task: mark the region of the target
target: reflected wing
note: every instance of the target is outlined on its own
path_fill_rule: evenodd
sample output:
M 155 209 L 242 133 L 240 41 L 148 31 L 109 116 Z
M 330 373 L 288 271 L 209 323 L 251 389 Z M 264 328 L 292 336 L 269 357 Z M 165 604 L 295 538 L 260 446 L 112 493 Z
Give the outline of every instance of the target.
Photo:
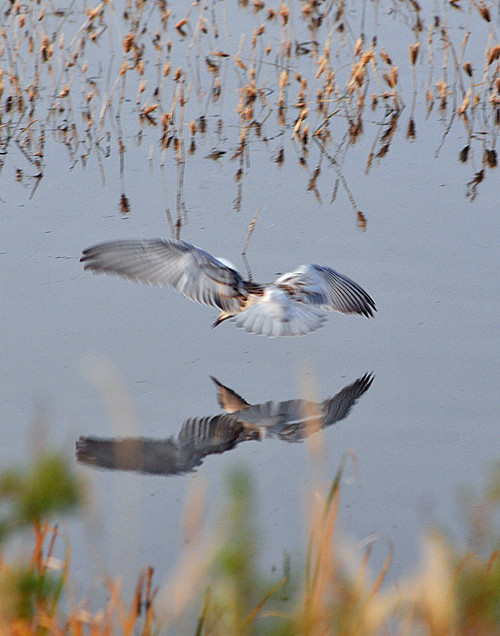
M 130 279 L 154 285 L 170 287 L 194 301 L 219 308 L 230 313 L 239 311 L 244 291 L 241 276 L 233 269 L 225 265 L 208 253 L 195 246 L 183 241 L 152 239 L 120 240 L 103 243 L 84 250 L 81 260 L 85 268 L 97 273 L 101 272 L 120 275 Z
M 233 448 L 241 441 L 255 438 L 252 431 L 247 431 L 245 426 L 235 417 L 228 414 L 189 419 L 184 422 L 177 439 L 171 438 L 160 440 L 140 438 L 109 439 L 93 437 L 80 437 L 76 444 L 76 455 L 79 462 L 103 468 L 134 471 L 153 474 L 176 474 L 190 472 L 202 464 L 204 458 L 210 454 L 222 453 Z
M 269 337 L 303 335 L 319 329 L 326 319 L 326 315 L 319 306 L 306 305 L 295 301 L 288 292 L 273 283 L 266 287 L 263 296 L 255 296 L 255 302 L 233 318 L 238 327 L 244 328 L 248 332 L 264 335 Z
M 190 418 L 184 422 L 178 436 L 179 445 L 183 448 L 189 449 L 203 457 L 209 454 L 220 454 L 235 447 L 239 442 L 249 439 L 255 439 L 255 435 L 237 415 L 223 414 L 215 416 L 196 418 Z
M 238 412 L 238 418 L 246 423 L 250 427 L 260 427 L 263 435 L 276 436 L 288 442 L 298 442 L 319 430 L 342 420 L 347 416 L 355 403 L 371 386 L 374 376 L 370 374 L 366 374 L 343 389 L 332 398 L 328 399 L 321 403 L 301 399 L 278 402 L 271 401 L 251 406 Z
M 109 439 L 92 437 L 80 437 L 76 444 L 76 457 L 79 462 L 103 468 L 121 470 L 126 470 L 152 474 L 174 474 L 192 471 L 197 466 L 201 464 L 202 458 L 194 454 L 186 454 L 176 441 L 172 438 L 161 440 L 142 438 Z
M 275 284 L 287 290 L 300 301 L 344 313 L 354 313 L 363 315 L 370 318 L 376 309 L 373 299 L 354 281 L 330 268 L 312 264 L 301 266 L 293 272 L 285 274 L 276 280 Z
M 218 390 L 218 401 L 221 408 L 228 413 L 232 413 L 240 411 L 250 405 L 239 395 L 234 391 L 221 383 L 214 377 L 209 376 L 216 385 Z
M 343 389 L 331 399 L 326 400 L 322 403 L 322 407 L 324 414 L 324 427 L 328 426 L 345 418 L 349 413 L 351 409 L 356 402 L 370 387 L 375 377 L 371 374 L 367 373 L 347 387 Z

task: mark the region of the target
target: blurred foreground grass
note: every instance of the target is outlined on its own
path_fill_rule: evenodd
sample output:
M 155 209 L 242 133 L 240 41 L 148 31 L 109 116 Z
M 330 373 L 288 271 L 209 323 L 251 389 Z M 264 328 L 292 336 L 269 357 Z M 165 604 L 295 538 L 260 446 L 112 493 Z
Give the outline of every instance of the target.
M 311 534 L 303 557 L 306 572 L 290 574 L 290 565 L 285 558 L 284 572 L 273 580 L 259 572 L 257 562 L 259 540 L 252 507 L 252 485 L 248 474 L 239 471 L 230 476 L 222 531 L 210 533 L 209 545 L 202 544 L 200 501 L 194 502 L 185 527 L 190 539 L 172 581 L 160 587 L 153 586 L 153 568 L 148 568 L 139 576 L 134 597 L 126 602 L 121 598 L 119 581 L 107 581 L 108 605 L 95 613 L 87 611 L 84 598 L 76 607 L 67 607 L 66 588 L 70 581 L 69 569 L 70 553 L 67 545 L 64 559 L 54 557 L 54 546 L 62 540 L 52 522 L 55 516 L 74 510 L 82 501 L 84 490 L 61 455 L 40 456 L 28 470 L 6 470 L 0 474 L 1 545 L 4 549 L 9 538 L 30 525 L 34 530 L 34 544 L 30 558 L 10 562 L 0 554 L 0 634 L 9 634 L 261 634 L 340 634 L 359 635 L 370 634 L 489 635 L 500 634 L 500 535 L 498 525 L 500 494 L 500 465 L 493 473 L 483 493 L 467 492 L 467 516 L 472 548 L 457 548 L 440 533 L 427 535 L 422 560 L 414 574 L 394 586 L 381 586 L 391 558 L 375 577 L 369 571 L 370 546 L 361 554 L 347 556 L 336 535 L 342 465 L 329 489 L 312 492 Z

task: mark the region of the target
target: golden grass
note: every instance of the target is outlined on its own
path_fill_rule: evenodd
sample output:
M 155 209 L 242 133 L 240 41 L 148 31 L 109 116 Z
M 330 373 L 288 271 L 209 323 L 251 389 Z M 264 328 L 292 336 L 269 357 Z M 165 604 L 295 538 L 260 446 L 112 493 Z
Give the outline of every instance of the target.
M 477 544 L 476 550 L 454 548 L 442 533 L 432 532 L 425 537 L 421 560 L 416 569 L 395 585 L 383 583 L 392 559 L 391 547 L 382 570 L 372 575 L 369 565 L 373 539 L 369 537 L 363 546 L 347 548 L 338 536 L 340 491 L 346 455 L 330 487 L 316 487 L 310 498 L 310 533 L 305 554 L 304 575 L 286 557 L 283 572 L 271 578 L 260 573 L 257 565 L 259 534 L 254 519 L 251 482 L 244 472 L 233 473 L 229 482 L 228 501 L 216 527 L 205 533 L 203 526 L 204 491 L 199 489 L 191 493 L 185 515 L 186 546 L 166 584 L 160 586 L 153 584 L 153 567 L 148 567 L 139 575 L 134 594 L 127 601 L 122 598 L 120 581 L 105 580 L 108 600 L 100 610 L 91 612 L 83 599 L 71 608 L 66 593 L 70 580 L 70 548 L 66 545 L 64 559 L 54 557 L 55 544 L 61 541 L 57 527 L 43 521 L 34 524 L 34 547 L 30 558 L 10 563 L 0 558 L 0 633 L 5 634 L 125 634 L 194 633 L 202 635 L 251 634 L 363 635 L 382 634 L 476 635 L 489 636 L 500 633 L 500 536 L 496 524 L 500 499 L 499 470 L 492 476 L 491 485 L 482 493 L 469 495 L 470 524 Z M 318 443 L 312 455 L 321 451 Z M 483 559 L 477 550 L 487 553 Z

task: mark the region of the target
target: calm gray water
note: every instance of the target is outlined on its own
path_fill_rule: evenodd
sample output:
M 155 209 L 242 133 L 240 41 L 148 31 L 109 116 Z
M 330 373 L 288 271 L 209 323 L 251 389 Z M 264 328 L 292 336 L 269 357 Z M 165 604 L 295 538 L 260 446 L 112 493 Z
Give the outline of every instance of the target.
M 346 450 L 355 452 L 360 472 L 356 482 L 343 485 L 340 520 L 343 533 L 359 541 L 373 532 L 394 544 L 395 553 L 388 580 L 400 577 L 416 565 L 421 534 L 436 522 L 464 537 L 456 496 L 460 485 L 478 485 L 499 454 L 498 395 L 499 322 L 498 281 L 499 268 L 498 169 L 487 168 L 474 200 L 467 196 L 467 184 L 481 168 L 484 148 L 494 148 L 498 134 L 488 102 L 470 119 L 471 138 L 461 120 L 453 115 L 452 95 L 447 110 L 428 113 L 425 92 L 429 74 L 424 30 L 418 67 L 418 90 L 414 107 L 407 46 L 415 41 L 410 28 L 413 16 L 390 12 L 385 3 L 377 3 L 377 15 L 350 13 L 344 49 L 338 35 L 332 36 L 332 65 L 347 77 L 362 19 L 368 43 L 376 32 L 380 45 L 400 65 L 401 93 L 406 105 L 393 129 L 388 153 L 366 170 L 367 155 L 390 119 L 382 107 L 363 110 L 363 133 L 349 145 L 345 116 L 357 113 L 348 103 L 330 121 L 331 146 L 358 206 L 368 221 L 363 232 L 341 184 L 332 203 L 337 173 L 311 140 L 305 167 L 300 162 L 300 144 L 290 139 L 298 109 L 290 109 L 286 128 L 279 128 L 275 109 L 262 129 L 267 141 L 251 136 L 240 185 L 234 178 L 240 161 L 231 160 L 240 138 L 236 110 L 241 74 L 231 57 L 221 73 L 222 97 L 215 105 L 193 91 L 185 116 L 186 146 L 190 145 L 187 123 L 205 112 L 208 132 L 196 135 L 196 153 L 186 157 L 184 185 L 180 192 L 174 152 L 161 168 L 160 129 L 144 124 L 142 144 L 137 144 L 138 123 L 133 85 L 121 119 L 126 148 L 124 174 L 120 179 L 116 132 L 109 118 L 102 127 L 111 134 L 111 155 L 102 159 L 105 183 L 94 150 L 85 165 L 75 164 L 48 126 L 44 176 L 31 199 L 34 169 L 12 144 L 1 174 L 1 248 L 2 364 L 0 368 L 1 464 L 27 461 L 33 450 L 33 424 L 40 402 L 49 407 L 49 444 L 63 448 L 79 473 L 92 483 L 94 498 L 84 519 L 67 522 L 75 580 L 88 589 L 89 577 L 102 572 L 134 574 L 143 564 L 154 564 L 158 582 L 169 576 L 183 542 L 181 522 L 188 491 L 206 484 L 207 526 L 224 515 L 224 482 L 231 467 L 246 467 L 254 480 L 263 569 L 280 566 L 284 549 L 300 564 L 304 554 L 305 502 L 314 484 L 307 444 L 289 444 L 277 439 L 248 441 L 223 454 L 208 456 L 194 474 L 157 477 L 77 466 L 73 447 L 79 436 L 135 435 L 161 439 L 177 434 L 186 418 L 220 413 L 211 374 L 253 404 L 307 397 L 323 401 L 366 373 L 374 373 L 374 382 L 346 419 L 323 432 L 326 455 L 325 479 L 332 479 Z M 360 283 L 375 299 L 378 310 L 374 320 L 333 314 L 322 329 L 305 337 L 272 339 L 250 335 L 227 322 L 211 330 L 215 312 L 164 290 L 83 272 L 79 259 L 82 248 L 111 238 L 171 236 L 166 207 L 176 219 L 178 191 L 188 211 L 180 236 L 245 270 L 240 255 L 253 215 L 261 210 L 247 253 L 255 281 L 268 281 L 304 262 L 330 265 Z M 96 360 L 105 360 L 121 377 L 136 414 L 128 424 L 109 415 L 101 394 L 88 379 Z M 450 15 L 450 34 L 458 51 L 466 28 L 473 32 L 464 60 L 472 59 L 480 81 L 489 26 L 475 14 Z M 219 47 L 236 53 L 244 29 L 248 51 L 252 27 L 264 23 L 264 17 L 220 3 L 229 13 L 227 38 Z M 313 102 L 315 67 L 310 54 L 290 59 L 293 94 L 301 87 L 293 77 L 295 70 L 308 74 Z M 107 44 L 88 49 L 88 58 L 105 85 Z M 171 25 L 173 69 L 186 45 L 172 27 L 185 14 L 177 12 Z M 262 80 L 269 74 L 269 99 L 276 102 L 279 73 L 260 65 Z M 298 5 L 291 23 L 299 41 L 314 39 L 302 24 Z M 437 34 L 433 83 L 440 80 L 443 55 Z M 264 43 L 280 39 L 280 22 L 268 22 Z M 381 540 L 374 549 L 373 568 L 382 564 L 387 549 Z M 319 161 L 322 169 L 316 182 L 319 198 L 307 187 Z M 164 109 L 168 112 L 175 84 L 165 83 Z M 408 140 L 406 131 L 413 107 L 417 137 Z M 130 199 L 130 213 L 124 216 L 118 208 L 122 192 Z M 372 79 L 366 99 L 388 88 Z M 460 163 L 459 152 L 470 144 L 469 162 Z M 153 56 L 146 62 L 146 75 L 156 76 Z M 227 151 L 218 160 L 206 159 L 214 148 Z M 311 116 L 311 132 L 322 120 L 316 113 Z M 285 159 L 281 166 L 273 160 L 283 147 Z M 195 63 L 185 82 L 195 84 Z M 25 173 L 21 183 L 15 179 L 17 168 Z M 305 394 L 304 384 L 314 387 L 314 395 Z M 241 204 L 234 208 L 241 184 Z M 76 30 L 83 18 L 70 22 Z

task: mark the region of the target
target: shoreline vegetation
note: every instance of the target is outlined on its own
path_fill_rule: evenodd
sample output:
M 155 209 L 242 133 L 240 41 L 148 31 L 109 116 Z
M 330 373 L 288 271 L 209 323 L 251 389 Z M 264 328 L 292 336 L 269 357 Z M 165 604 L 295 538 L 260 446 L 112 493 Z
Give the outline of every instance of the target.
M 11 537 L 31 526 L 34 532 L 31 556 L 14 560 L 0 559 L 0 631 L 5 634 L 167 634 L 174 633 L 215 634 L 350 634 L 359 636 L 377 634 L 495 635 L 500 631 L 500 533 L 497 526 L 500 503 L 500 465 L 493 472 L 483 493 L 467 493 L 468 547 L 456 547 L 443 531 L 426 533 L 421 560 L 413 572 L 394 585 L 384 581 L 393 555 L 390 545 L 386 562 L 379 572 L 370 573 L 371 539 L 353 549 L 346 549 L 339 536 L 338 519 L 341 483 L 346 460 L 355 458 L 346 453 L 330 487 L 316 487 L 310 498 L 311 510 L 305 511 L 310 524 L 309 539 L 302 555 L 303 569 L 285 553 L 282 573 L 264 574 L 258 568 L 259 531 L 254 522 L 251 480 L 247 472 L 239 470 L 228 477 L 227 503 L 217 525 L 206 533 L 202 523 L 203 499 L 194 495 L 188 503 L 185 526 L 186 542 L 176 571 L 164 585 L 155 581 L 153 567 L 147 566 L 138 576 L 135 594 L 126 600 L 121 596 L 121 580 L 105 579 L 107 603 L 97 611 L 90 611 L 84 598 L 70 602 L 66 593 L 71 586 L 70 561 L 71 547 L 65 543 L 52 519 L 77 510 L 85 498 L 85 489 L 61 454 L 40 455 L 30 468 L 5 470 L 0 475 L 0 500 L 4 514 L 1 521 L 3 549 Z M 54 556 L 61 542 L 64 546 L 64 558 Z

